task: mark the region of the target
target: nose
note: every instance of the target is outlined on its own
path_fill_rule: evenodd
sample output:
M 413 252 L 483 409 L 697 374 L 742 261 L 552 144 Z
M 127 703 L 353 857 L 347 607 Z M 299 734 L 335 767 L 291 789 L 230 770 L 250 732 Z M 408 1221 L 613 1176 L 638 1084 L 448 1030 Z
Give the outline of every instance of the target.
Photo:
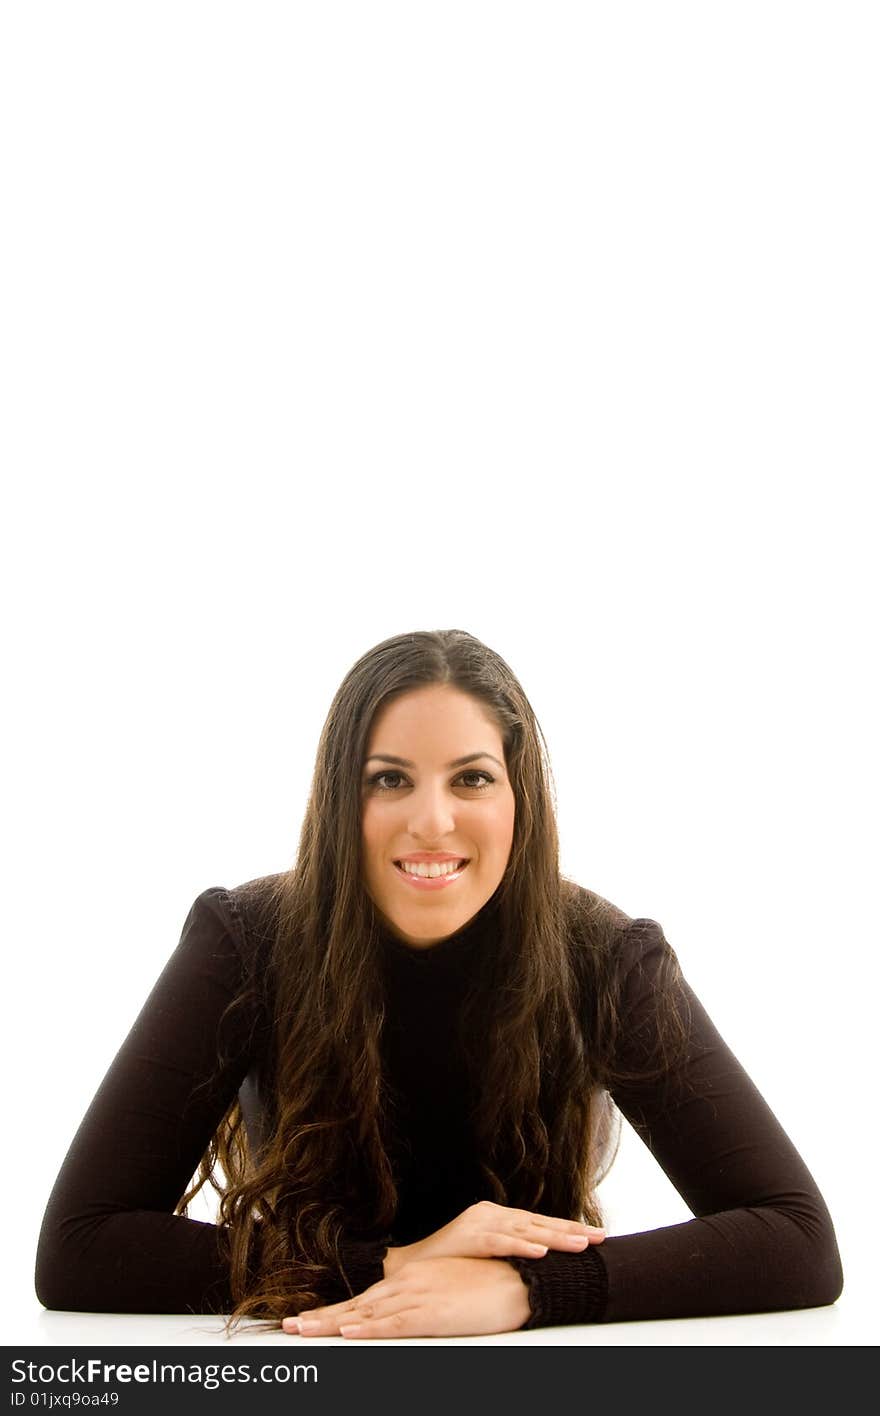
M 444 837 L 452 833 L 455 829 L 454 804 L 447 795 L 444 786 L 424 784 L 414 790 L 409 799 L 409 809 L 408 830 L 412 838 L 433 843 L 442 843 Z

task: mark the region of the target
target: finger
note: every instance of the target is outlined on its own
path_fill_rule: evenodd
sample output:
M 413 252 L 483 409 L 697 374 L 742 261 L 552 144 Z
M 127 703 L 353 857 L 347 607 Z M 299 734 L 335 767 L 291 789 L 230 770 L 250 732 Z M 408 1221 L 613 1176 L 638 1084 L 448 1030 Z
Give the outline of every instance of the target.
M 507 1233 L 495 1232 L 484 1235 L 484 1249 L 487 1257 L 543 1257 L 548 1251 L 548 1244 L 535 1241 L 523 1235 L 511 1235 Z
M 305 1336 L 336 1334 L 343 1322 L 353 1323 L 388 1310 L 388 1304 L 395 1301 L 399 1293 L 398 1285 L 391 1283 L 379 1283 L 352 1299 L 320 1308 L 301 1311 L 298 1315 L 286 1317 L 282 1321 L 282 1328 L 287 1332 L 300 1333 Z
M 344 1332 L 345 1328 L 382 1320 L 393 1315 L 400 1307 L 399 1301 L 387 1300 L 381 1308 L 376 1304 L 365 1304 L 352 1308 L 347 1312 L 332 1317 L 316 1318 L 284 1318 L 282 1326 L 286 1332 L 308 1337 L 334 1336 Z
M 521 1235 L 513 1235 L 501 1232 L 486 1232 L 482 1237 L 483 1257 L 543 1257 L 551 1247 L 556 1251 L 569 1252 L 583 1252 L 590 1244 L 600 1241 L 586 1234 L 552 1235 L 545 1236 L 544 1242 Z
M 543 1244 L 552 1249 L 564 1251 L 579 1251 L 591 1244 L 602 1243 L 605 1237 L 604 1230 L 596 1228 L 588 1229 L 580 1225 L 564 1230 L 537 1225 L 529 1231 L 528 1236 L 532 1243 Z
M 381 1317 L 346 1324 L 340 1327 L 342 1337 L 359 1340 L 374 1338 L 390 1339 L 415 1336 L 431 1336 L 422 1307 L 414 1306 L 408 1308 L 398 1309 Z
M 537 1225 L 543 1232 L 548 1230 L 552 1231 L 580 1233 L 604 1233 L 604 1226 L 593 1226 L 577 1220 L 572 1220 L 520 1210 L 511 1210 L 511 1214 L 518 1229 L 522 1230 L 529 1229 Z
M 313 1318 L 318 1317 L 333 1316 L 348 1311 L 354 1304 L 359 1302 L 363 1299 L 372 1299 L 376 1297 L 386 1297 L 397 1291 L 397 1286 L 393 1281 L 385 1279 L 372 1285 L 361 1293 L 334 1304 L 320 1305 L 313 1308 L 301 1309 L 296 1316 Z
M 605 1235 L 604 1227 L 586 1225 L 580 1222 L 525 1215 L 520 1219 L 513 1221 L 508 1232 L 512 1232 L 533 1242 L 551 1247 L 565 1247 L 565 1241 L 573 1237 L 580 1239 L 585 1237 L 591 1242 L 601 1242 Z
M 287 1331 L 300 1332 L 304 1323 L 308 1323 L 314 1331 L 337 1326 L 340 1320 L 350 1319 L 354 1311 L 352 1299 L 346 1302 L 322 1308 L 307 1310 L 301 1310 L 298 1314 L 285 1317 L 282 1321 L 282 1327 Z
M 334 1335 L 338 1333 L 341 1322 L 352 1322 L 357 1320 L 357 1312 L 352 1309 L 347 1311 L 332 1315 L 296 1316 L 289 1316 L 282 1319 L 281 1327 L 287 1334 L 315 1336 Z

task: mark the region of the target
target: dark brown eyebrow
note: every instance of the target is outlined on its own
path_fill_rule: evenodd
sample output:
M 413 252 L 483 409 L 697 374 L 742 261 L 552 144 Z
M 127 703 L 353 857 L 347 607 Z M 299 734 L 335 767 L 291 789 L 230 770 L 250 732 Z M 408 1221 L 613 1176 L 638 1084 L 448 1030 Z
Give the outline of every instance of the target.
M 475 752 L 446 764 L 446 770 L 450 770 L 467 764 L 484 757 L 496 763 L 504 771 L 503 764 L 496 758 L 487 752 Z M 365 765 L 374 760 L 382 761 L 408 768 L 412 768 L 417 764 L 393 755 L 383 754 L 374 754 L 366 759 Z

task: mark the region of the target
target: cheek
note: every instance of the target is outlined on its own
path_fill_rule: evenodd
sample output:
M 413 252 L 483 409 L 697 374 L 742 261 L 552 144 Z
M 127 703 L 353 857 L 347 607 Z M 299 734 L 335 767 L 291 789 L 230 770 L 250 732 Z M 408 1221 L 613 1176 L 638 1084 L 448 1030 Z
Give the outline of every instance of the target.
M 400 834 L 400 824 L 394 820 L 386 804 L 384 809 L 376 810 L 373 802 L 364 808 L 362 815 L 362 839 L 364 856 L 368 865 L 378 856 L 383 855 L 389 847 L 389 843 Z
M 485 838 L 492 848 L 500 854 L 509 852 L 512 843 L 514 827 L 514 814 L 513 805 L 499 804 L 498 809 L 492 815 L 491 819 L 486 819 L 484 823 L 484 832 Z
M 378 848 L 378 834 L 376 820 L 368 807 L 362 813 L 362 841 L 365 854 L 367 858 Z
M 514 805 L 512 803 L 504 816 L 503 822 L 499 825 L 499 835 L 503 842 L 503 853 L 505 858 L 509 857 L 513 842 L 514 837 L 515 817 Z

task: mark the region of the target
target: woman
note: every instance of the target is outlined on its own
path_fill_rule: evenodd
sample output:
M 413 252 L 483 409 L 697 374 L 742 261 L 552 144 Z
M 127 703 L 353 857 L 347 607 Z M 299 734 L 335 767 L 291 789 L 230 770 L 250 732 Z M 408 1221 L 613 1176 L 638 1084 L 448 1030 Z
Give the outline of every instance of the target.
M 266 1316 L 289 1331 L 366 1338 L 484 1334 L 547 1325 L 786 1309 L 832 1304 L 843 1288 L 840 1260 L 828 1209 L 801 1158 L 692 993 L 658 923 L 626 914 L 560 874 L 551 777 L 539 725 L 518 680 L 499 656 L 466 632 L 447 631 L 396 636 L 368 651 L 344 677 L 323 729 L 295 868 L 230 890 L 212 887 L 195 900 L 176 949 L 114 1061 L 70 1148 L 47 1206 L 38 1247 L 35 1289 L 45 1307 L 93 1311 L 229 1313 L 227 1331 L 243 1316 Z M 613 1156 L 618 1113 L 629 1118 L 696 1217 L 655 1231 L 605 1238 L 595 1191 Z M 208 1180 L 221 1196 L 217 1226 L 188 1219 L 186 1206 Z

